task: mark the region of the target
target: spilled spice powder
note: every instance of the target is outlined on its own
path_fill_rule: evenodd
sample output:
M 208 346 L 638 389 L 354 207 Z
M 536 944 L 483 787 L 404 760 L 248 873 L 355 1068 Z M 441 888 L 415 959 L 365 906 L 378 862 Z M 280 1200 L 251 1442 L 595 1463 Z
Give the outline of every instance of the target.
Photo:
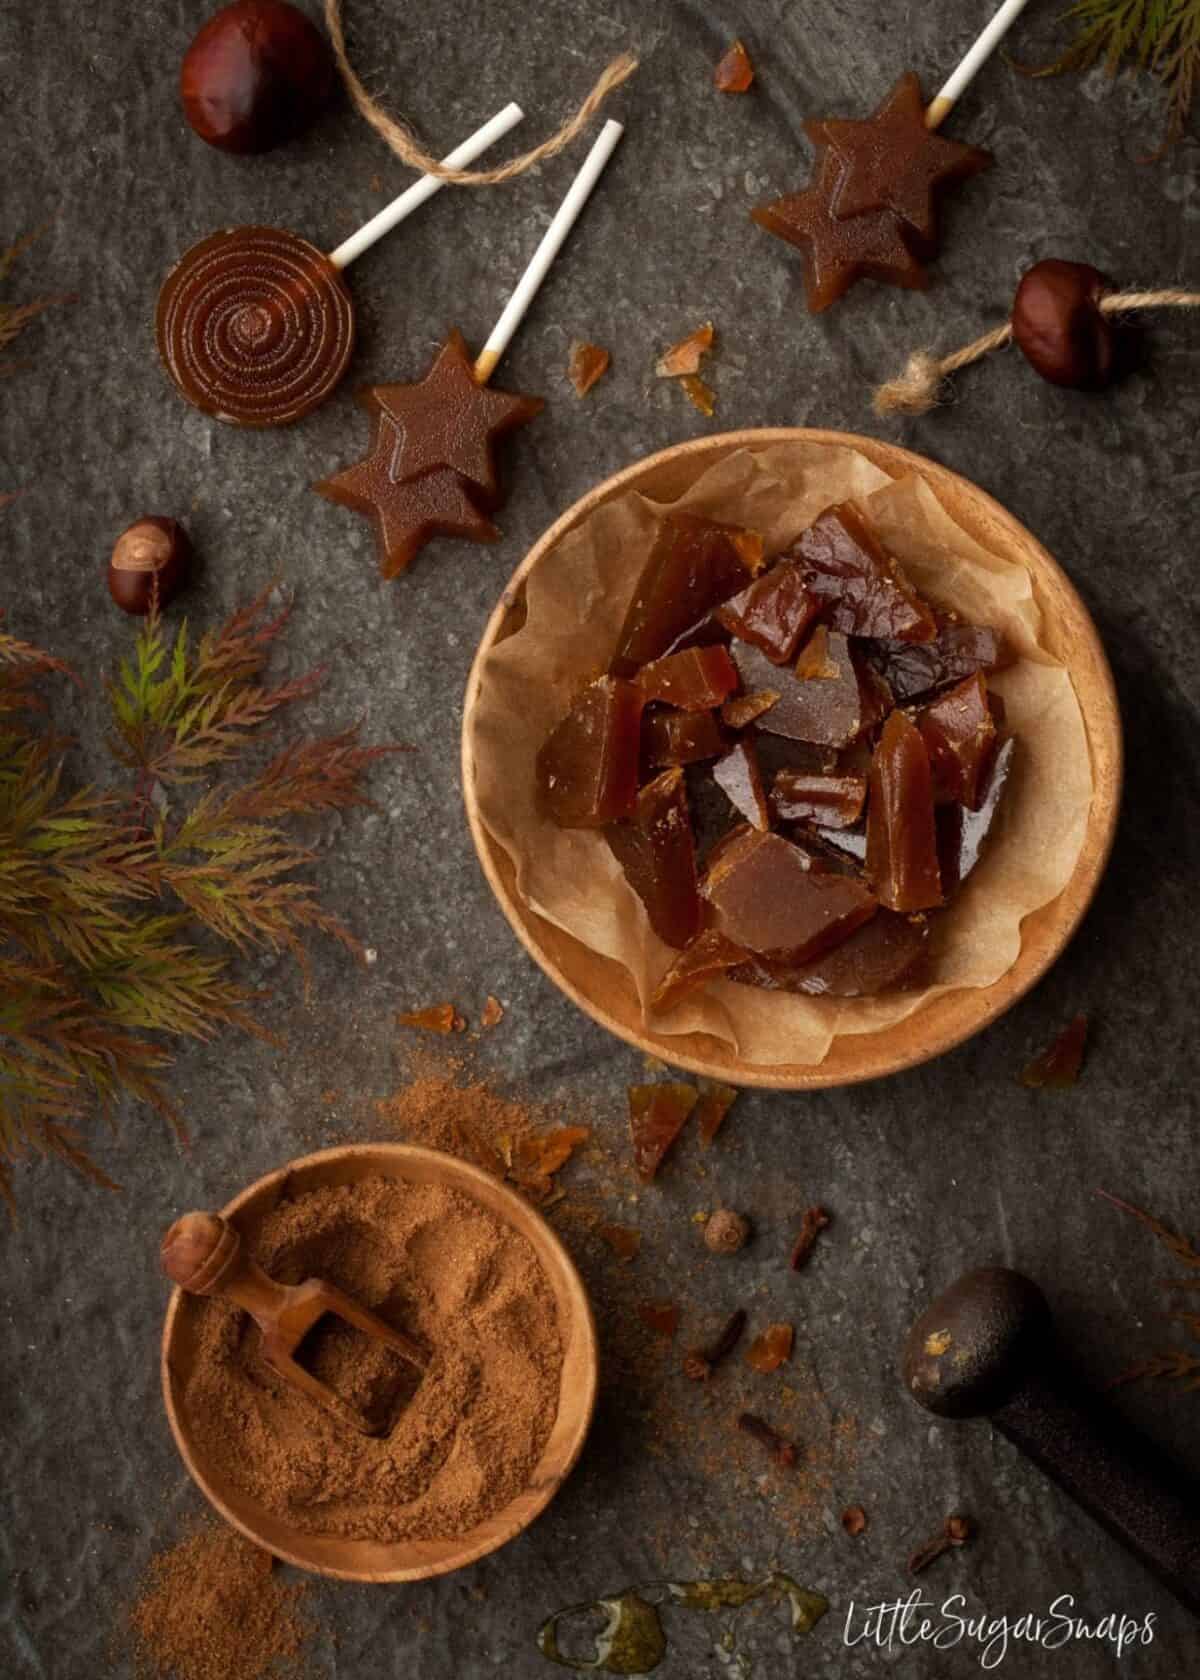
M 857 1418 L 837 1408 L 805 1358 L 769 1378 L 771 1411 L 798 1446 L 798 1462 L 790 1477 L 772 1476 L 765 1494 L 761 1447 L 730 1428 L 731 1414 L 764 1398 L 761 1377 L 734 1359 L 709 1383 L 689 1382 L 681 1371 L 679 1344 L 646 1296 L 656 1285 L 674 1292 L 668 1324 L 688 1345 L 716 1328 L 717 1302 L 704 1312 L 712 1287 L 703 1250 L 680 1254 L 671 1275 L 649 1281 L 643 1266 L 613 1264 L 598 1237 L 599 1226 L 628 1218 L 641 1193 L 619 1113 L 587 1112 L 594 1125 L 584 1156 L 591 1173 L 583 1183 L 575 1175 L 547 1213 L 576 1254 L 590 1286 L 602 1345 L 601 1378 L 607 1414 L 620 1425 L 629 1451 L 660 1461 L 671 1476 L 696 1477 L 720 1490 L 722 1499 L 769 1500 L 764 1519 L 773 1544 L 803 1544 L 825 1535 L 861 1475 L 864 1456 L 878 1449 Z M 446 1150 L 502 1174 L 515 1137 L 577 1118 L 577 1105 L 565 1116 L 562 1103 L 511 1099 L 475 1077 L 451 1040 L 439 1040 L 436 1054 L 407 1040 L 403 1051 L 413 1082 L 375 1106 L 375 1115 L 397 1138 Z M 729 1562 L 718 1534 L 697 1527 L 687 1541 L 696 1557 L 719 1573 Z M 679 1545 L 678 1520 L 672 1518 L 653 1536 L 666 1553 Z M 667 1074 L 665 1064 L 646 1056 L 648 1074 Z M 613 1196 L 625 1189 L 624 1204 L 618 1212 Z
M 281 1581 L 272 1558 L 227 1527 L 209 1525 L 151 1560 L 139 1597 L 129 1618 L 139 1672 L 169 1680 L 256 1680 L 282 1672 L 279 1665 L 298 1658 L 315 1630 L 301 1609 L 308 1585 Z
M 323 1277 L 429 1348 L 430 1362 L 418 1385 L 402 1383 L 390 1433 L 373 1438 L 358 1434 L 286 1383 L 260 1356 L 257 1327 L 241 1310 L 217 1299 L 197 1300 L 199 1353 L 181 1400 L 202 1458 L 222 1469 L 236 1488 L 300 1531 L 384 1542 L 458 1537 L 503 1507 L 529 1484 L 557 1414 L 562 1352 L 555 1299 L 529 1241 L 472 1199 L 446 1186 L 374 1178 L 302 1194 L 268 1212 L 250 1243 L 255 1257 L 278 1281 L 295 1284 L 310 1276 Z M 394 1355 L 335 1322 L 315 1346 L 302 1345 L 300 1359 L 352 1404 L 371 1410 L 408 1370 Z
M 560 1196 L 553 1177 L 591 1136 L 590 1127 L 557 1125 L 558 1111 L 547 1106 L 530 1106 L 502 1096 L 482 1082 L 460 1082 L 452 1076 L 463 1071 L 461 1065 L 450 1057 L 440 1066 L 419 1058 L 414 1059 L 415 1076 L 410 1084 L 375 1104 L 376 1115 L 405 1141 L 441 1151 L 478 1165 L 516 1186 L 528 1199 L 545 1208 Z
M 460 1083 L 453 1076 L 455 1065 L 449 1062 L 445 1070 L 417 1065 L 415 1078 L 391 1097 L 376 1101 L 376 1115 L 405 1141 L 449 1153 L 502 1176 L 517 1144 L 534 1130 L 540 1116 L 528 1107 L 497 1093 L 482 1082 Z

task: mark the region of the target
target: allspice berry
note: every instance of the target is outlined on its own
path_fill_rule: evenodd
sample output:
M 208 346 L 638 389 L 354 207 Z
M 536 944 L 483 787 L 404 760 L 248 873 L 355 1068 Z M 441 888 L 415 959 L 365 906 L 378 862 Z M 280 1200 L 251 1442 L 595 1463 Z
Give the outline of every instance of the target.
M 1014 341 L 1041 378 L 1057 385 L 1083 389 L 1100 389 L 1108 383 L 1112 375 L 1114 335 L 1110 319 L 1099 309 L 1100 299 L 1113 288 L 1105 276 L 1091 265 L 1059 259 L 1045 259 L 1026 271 L 1018 286 L 1011 314 Z
M 704 1231 L 704 1240 L 707 1247 L 715 1253 L 734 1253 L 742 1248 L 750 1236 L 750 1225 L 744 1217 L 731 1209 L 718 1209 L 707 1220 Z
M 113 600 L 124 612 L 139 616 L 147 615 L 156 596 L 159 608 L 165 608 L 187 582 L 192 554 L 191 543 L 182 525 L 171 517 L 147 516 L 130 525 L 119 537 L 113 549 L 108 570 L 108 586 Z

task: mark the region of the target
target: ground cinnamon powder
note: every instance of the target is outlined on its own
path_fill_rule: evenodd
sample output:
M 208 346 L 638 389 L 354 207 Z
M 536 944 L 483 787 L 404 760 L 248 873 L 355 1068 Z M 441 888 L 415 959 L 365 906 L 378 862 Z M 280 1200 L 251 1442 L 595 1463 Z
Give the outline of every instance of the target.
M 297 1658 L 314 1630 L 300 1609 L 307 1586 L 283 1583 L 270 1556 L 225 1526 L 208 1526 L 151 1561 L 142 1592 L 130 1615 L 139 1669 L 167 1680 L 261 1680 L 278 1672 L 278 1663 Z
M 242 1311 L 218 1300 L 200 1301 L 200 1355 L 182 1397 L 188 1423 L 202 1457 L 222 1470 L 242 1492 L 301 1531 L 384 1542 L 456 1537 L 504 1506 L 528 1484 L 556 1417 L 562 1354 L 555 1301 L 546 1276 L 528 1240 L 472 1199 L 448 1187 L 376 1178 L 298 1196 L 278 1206 L 264 1220 L 250 1248 L 266 1270 L 285 1284 L 320 1275 L 429 1348 L 431 1363 L 414 1390 L 405 1362 L 330 1320 L 300 1354 L 304 1362 L 354 1406 L 392 1409 L 395 1420 L 387 1435 L 371 1438 L 348 1427 L 283 1381 L 261 1357 L 256 1326 Z
M 414 1076 L 408 1084 L 375 1104 L 377 1117 L 405 1141 L 449 1153 L 504 1177 L 518 1143 L 539 1128 L 563 1122 L 559 1109 L 519 1102 L 498 1092 L 484 1082 L 465 1078 L 461 1059 L 447 1057 L 438 1061 L 412 1054 Z

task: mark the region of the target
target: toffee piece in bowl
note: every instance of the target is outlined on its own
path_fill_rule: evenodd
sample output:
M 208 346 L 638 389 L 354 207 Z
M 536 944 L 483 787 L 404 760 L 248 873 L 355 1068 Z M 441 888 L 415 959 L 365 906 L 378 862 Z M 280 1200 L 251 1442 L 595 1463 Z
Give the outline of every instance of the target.
M 1069 579 L 1037 540 L 983 491 L 910 451 L 849 433 L 780 429 L 733 433 L 678 446 L 633 466 L 590 491 L 548 530 L 515 573 L 485 632 L 468 682 L 463 729 L 463 779 L 468 818 L 484 872 L 517 936 L 556 984 L 594 1019 L 647 1054 L 716 1080 L 778 1089 L 822 1088 L 866 1080 L 914 1066 L 963 1042 L 1022 997 L 1059 955 L 1081 921 L 1108 859 L 1120 798 L 1122 746 L 1114 686 L 1099 636 Z M 864 997 L 899 961 L 892 939 L 861 988 L 789 971 L 752 1007 L 739 1000 L 762 976 L 712 961 L 700 1006 L 670 1020 L 654 987 L 672 953 L 642 939 L 624 897 L 632 878 L 611 886 L 612 868 L 583 833 L 561 843 L 527 816 L 542 818 L 528 737 L 564 693 L 576 665 L 581 685 L 602 668 L 639 557 L 655 553 L 655 531 L 698 511 L 732 529 L 765 534 L 765 551 L 750 555 L 731 625 L 718 613 L 743 689 L 710 713 L 664 713 L 668 721 L 699 719 L 727 741 L 748 722 L 761 745 L 830 739 L 829 756 L 874 724 L 878 694 L 913 714 L 895 714 L 896 756 L 937 757 L 936 797 L 965 801 L 964 834 L 944 836 L 948 882 L 964 880 L 972 854 L 966 830 L 988 826 L 993 791 L 1006 792 L 1006 819 L 965 893 L 972 933 L 944 965 L 933 939 L 925 979 L 882 1009 Z M 940 687 L 994 662 L 957 645 L 967 627 L 988 625 L 990 603 L 1002 629 L 1017 623 L 1018 670 L 1001 670 L 996 717 L 982 717 L 989 750 L 976 766 L 960 740 L 972 694 L 955 697 L 965 719 L 924 715 L 931 668 Z M 818 826 L 823 868 L 862 870 L 878 886 L 880 831 L 873 866 L 853 845 L 863 841 L 861 820 L 846 831 Z M 872 523 L 881 500 L 885 549 L 921 566 L 930 614 L 842 497 L 864 494 Z M 721 746 L 677 752 L 654 702 L 645 734 L 644 782 L 659 763 L 696 764 Z M 835 688 L 857 703 L 854 715 L 817 735 L 801 700 L 829 705 Z M 990 752 L 1007 693 L 1020 764 L 1010 780 L 1011 747 Z M 921 914 L 917 879 L 881 899 L 892 915 Z M 804 599 L 775 557 L 800 553 Z M 951 944 L 958 906 L 937 912 L 942 944 Z M 902 667 L 893 688 L 872 651 L 889 652 Z M 764 813 L 724 788 L 741 815 L 757 828 Z M 810 746 L 804 775 L 828 777 L 831 769 Z M 1022 732 L 1051 716 L 1063 724 L 1040 738 Z M 848 746 L 839 774 L 865 776 Z M 811 993 L 807 1017 L 781 993 Z M 595 858 L 594 904 L 580 886 Z M 857 567 L 869 564 L 874 586 L 859 591 Z M 853 672 L 843 673 L 838 657 L 850 637 Z M 801 611 L 816 591 L 816 630 Z M 886 625 L 870 615 L 882 604 L 891 606 Z M 738 940 L 707 910 L 705 923 Z M 835 478 L 844 486 L 817 502 Z M 719 636 L 691 635 L 707 648 Z
M 466 1200 L 528 1246 L 552 1301 L 561 1352 L 557 1383 L 557 1408 L 529 1477 L 513 1497 L 462 1533 L 448 1537 L 384 1539 L 322 1531 L 320 1523 L 301 1525 L 250 1495 L 236 1473 L 207 1445 L 191 1411 L 189 1393 L 204 1356 L 203 1314 L 212 1304 L 176 1287 L 168 1307 L 163 1334 L 161 1368 L 165 1406 L 175 1440 L 188 1471 L 218 1513 L 256 1545 L 299 1568 L 341 1579 L 374 1582 L 414 1581 L 443 1574 L 472 1563 L 516 1537 L 544 1510 L 577 1461 L 591 1422 L 597 1389 L 597 1341 L 590 1305 L 580 1277 L 559 1238 L 530 1203 L 484 1170 L 434 1150 L 396 1144 L 344 1146 L 301 1158 L 249 1186 L 221 1211 L 223 1219 L 249 1247 L 275 1212 L 312 1195 L 395 1181 L 417 1189 L 428 1187 Z M 401 1413 L 392 1429 L 403 1432 L 407 1419 Z M 313 1405 L 301 1395 L 300 1406 Z

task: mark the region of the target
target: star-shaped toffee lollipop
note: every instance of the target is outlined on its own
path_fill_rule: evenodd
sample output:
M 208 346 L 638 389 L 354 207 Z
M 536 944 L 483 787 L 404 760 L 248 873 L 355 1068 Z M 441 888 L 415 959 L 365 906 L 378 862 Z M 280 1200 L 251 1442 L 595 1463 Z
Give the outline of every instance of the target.
M 498 530 L 473 502 L 461 477 L 447 468 L 434 468 L 416 476 L 399 479 L 395 468 L 403 450 L 399 433 L 385 413 L 380 411 L 375 415 L 370 450 L 362 460 L 312 487 L 327 500 L 352 509 L 372 520 L 379 548 L 381 574 L 389 580 L 405 570 L 422 546 L 437 534 L 484 542 L 497 540 Z
M 478 358 L 472 364 L 462 335 L 452 331 L 422 381 L 369 386 L 356 399 L 373 415 L 371 447 L 364 459 L 313 486 L 321 496 L 362 513 L 373 521 L 380 548 L 382 573 L 391 578 L 407 567 L 420 547 L 435 534 L 449 534 L 477 541 L 491 541 L 500 535 L 486 516 L 500 500 L 493 453 L 495 441 L 541 412 L 542 399 L 488 389 L 488 380 L 623 132 L 612 120 L 605 125 Z
M 345 268 L 440 189 L 441 178 L 426 174 L 333 251 L 325 254 L 293 232 L 264 227 L 225 229 L 196 244 L 178 261 L 161 288 L 156 317 L 156 337 L 164 365 L 183 396 L 197 408 L 230 425 L 264 428 L 295 422 L 327 399 L 347 369 L 355 341 L 354 301 L 342 274 Z M 523 117 L 519 107 L 511 103 L 442 161 L 454 170 L 466 166 Z
M 806 121 L 805 130 L 817 144 L 825 144 L 844 167 L 830 209 L 836 217 L 847 218 L 888 209 L 931 251 L 937 239 L 936 211 L 938 198 L 950 187 L 990 166 L 991 156 L 986 150 L 942 137 L 928 128 L 919 81 L 914 72 L 904 72 L 872 117 L 864 120 L 832 119 Z
M 450 468 L 473 487 L 481 504 L 494 508 L 501 498 L 493 453 L 497 440 L 534 418 L 544 407 L 543 399 L 497 390 L 478 381 L 465 341 L 458 329 L 452 329 L 423 379 L 417 382 L 374 385 L 360 395 L 359 400 L 385 414 L 396 426 L 400 440 L 391 474 L 396 482 L 414 478 L 436 468 Z
M 805 275 L 807 304 L 811 313 L 821 312 L 840 297 L 860 278 L 869 277 L 909 289 L 924 289 L 929 276 L 903 235 L 904 231 L 891 210 L 871 211 L 844 219 L 831 214 L 830 207 L 844 173 L 844 165 L 830 149 L 819 154 L 812 181 L 807 189 L 752 209 L 752 218 L 768 231 L 800 248 L 807 256 Z
M 824 310 L 860 278 L 870 277 L 913 289 L 928 283 L 921 263 L 936 254 L 938 199 L 946 188 L 978 172 L 992 160 L 982 149 L 942 139 L 934 132 L 1024 6 L 1027 0 L 1005 0 L 927 109 L 923 108 L 918 78 L 910 72 L 903 74 L 873 116 L 865 120 L 822 119 L 806 122 L 806 131 L 819 148 L 809 188 L 752 210 L 753 219 L 773 233 L 801 247 L 808 257 L 806 285 L 809 311 Z

